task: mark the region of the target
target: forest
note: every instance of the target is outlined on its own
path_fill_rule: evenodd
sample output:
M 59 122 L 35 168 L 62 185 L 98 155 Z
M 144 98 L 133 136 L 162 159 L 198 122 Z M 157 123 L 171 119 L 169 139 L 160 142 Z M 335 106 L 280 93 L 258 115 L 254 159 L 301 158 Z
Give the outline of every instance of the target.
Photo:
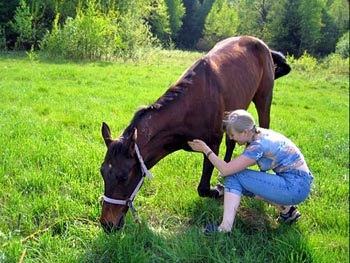
M 112 60 L 116 58 L 132 58 L 148 49 L 158 47 L 168 49 L 207 51 L 217 42 L 225 38 L 236 35 L 252 35 L 262 39 L 272 48 L 297 58 L 306 53 L 317 58 L 322 58 L 336 52 L 344 58 L 349 57 L 349 1 L 345 0 L 201 0 L 5 0 L 0 0 L 0 50 L 39 50 L 54 58 L 105 60 Z

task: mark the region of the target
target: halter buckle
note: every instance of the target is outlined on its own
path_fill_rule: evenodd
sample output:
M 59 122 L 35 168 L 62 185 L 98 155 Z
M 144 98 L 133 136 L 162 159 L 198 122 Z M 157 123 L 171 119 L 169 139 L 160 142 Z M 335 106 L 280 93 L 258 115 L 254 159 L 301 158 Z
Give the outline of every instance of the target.
M 137 222 L 139 225 L 140 223 L 137 212 L 133 204 L 133 201 L 129 199 L 129 200 L 126 201 L 126 205 L 128 206 L 131 211 L 135 222 Z

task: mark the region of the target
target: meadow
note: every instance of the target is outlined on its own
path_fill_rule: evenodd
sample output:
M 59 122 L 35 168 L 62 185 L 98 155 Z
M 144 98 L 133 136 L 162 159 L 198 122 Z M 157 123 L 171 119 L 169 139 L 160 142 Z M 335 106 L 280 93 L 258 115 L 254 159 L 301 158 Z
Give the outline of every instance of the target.
M 98 223 L 101 210 L 100 198 L 103 191 L 103 183 L 99 168 L 107 149 L 101 136 L 101 122 L 106 121 L 111 128 L 114 137 L 118 136 L 129 123 L 139 106 L 151 104 L 202 54 L 192 52 L 172 51 L 160 51 L 141 61 L 108 63 L 51 61 L 39 60 L 33 55 L 6 53 L 0 55 L 0 258 L 0 262 L 216 262 L 312 262 L 316 263 L 339 262 L 349 262 L 349 74 L 340 74 L 331 70 L 294 68 L 290 74 L 276 81 L 271 116 L 271 128 L 288 136 L 301 148 L 315 177 L 313 191 L 309 198 L 298 207 L 303 217 L 293 226 L 276 223 L 278 212 L 267 204 L 244 197 L 231 235 L 204 235 L 202 231 L 205 224 L 222 219 L 222 201 L 199 197 L 196 190 L 201 174 L 202 154 L 177 151 L 162 160 L 150 170 L 154 177 L 153 181 L 146 179 L 134 202 L 142 223 L 139 228 L 128 212 L 126 226 L 116 234 L 106 235 Z M 214 186 L 219 181 L 218 173 L 215 169 L 211 182 Z M 248 110 L 256 117 L 255 107 L 251 106 Z M 233 155 L 238 155 L 242 148 L 238 146 Z M 224 144 L 219 155 L 224 154 Z

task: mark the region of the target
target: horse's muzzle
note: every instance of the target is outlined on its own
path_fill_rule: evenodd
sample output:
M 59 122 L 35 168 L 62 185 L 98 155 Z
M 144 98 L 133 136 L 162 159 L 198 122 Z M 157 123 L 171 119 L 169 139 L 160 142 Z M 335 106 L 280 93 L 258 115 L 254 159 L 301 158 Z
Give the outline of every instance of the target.
M 124 215 L 120 216 L 115 225 L 113 222 L 102 223 L 101 221 L 101 224 L 104 230 L 107 234 L 115 233 L 115 232 L 120 230 L 124 225 L 125 221 L 125 216 Z

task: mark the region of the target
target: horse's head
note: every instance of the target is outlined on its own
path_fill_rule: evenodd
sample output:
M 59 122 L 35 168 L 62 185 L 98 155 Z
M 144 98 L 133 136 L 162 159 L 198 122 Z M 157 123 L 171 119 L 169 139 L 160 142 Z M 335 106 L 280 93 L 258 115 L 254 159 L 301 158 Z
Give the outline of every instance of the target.
M 102 128 L 102 135 L 107 147 L 107 152 L 104 161 L 101 166 L 100 170 L 104 181 L 104 199 L 100 221 L 105 231 L 109 233 L 122 228 L 125 222 L 125 217 L 129 207 L 128 208 L 127 200 L 132 199 L 136 188 L 140 186 L 139 184 L 142 177 L 139 162 L 135 150 L 135 144 L 137 133 L 135 128 L 125 139 L 122 135 L 119 139 L 114 140 L 112 139 L 110 130 L 107 124 L 103 123 Z

